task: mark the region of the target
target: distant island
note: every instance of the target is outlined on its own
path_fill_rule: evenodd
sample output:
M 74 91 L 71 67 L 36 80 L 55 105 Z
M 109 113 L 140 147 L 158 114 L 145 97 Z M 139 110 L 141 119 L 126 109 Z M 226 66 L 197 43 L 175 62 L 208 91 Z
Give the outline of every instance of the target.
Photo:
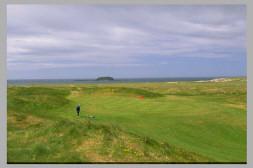
M 116 81 L 114 78 L 110 77 L 98 77 L 98 78 L 94 80 L 95 79 L 77 79 L 73 81 Z M 117 79 L 117 81 L 118 81 L 118 80 Z
M 111 81 L 115 79 L 111 77 L 110 77 L 100 77 L 95 80 L 97 81 Z

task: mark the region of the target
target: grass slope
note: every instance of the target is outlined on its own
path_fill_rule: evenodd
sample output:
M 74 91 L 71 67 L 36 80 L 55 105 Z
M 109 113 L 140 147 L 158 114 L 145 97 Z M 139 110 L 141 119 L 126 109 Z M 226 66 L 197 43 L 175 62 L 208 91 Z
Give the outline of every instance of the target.
M 82 84 L 60 85 L 37 85 L 22 87 L 8 87 L 8 163 L 23 162 L 246 162 L 246 136 L 247 122 L 246 99 L 246 81 L 231 81 L 229 82 L 205 82 L 199 83 L 195 82 L 161 83 L 115 84 Z M 81 117 L 76 118 L 75 106 L 81 103 Z M 85 115 L 96 115 L 95 119 L 86 118 Z M 140 100 L 141 95 L 146 97 Z

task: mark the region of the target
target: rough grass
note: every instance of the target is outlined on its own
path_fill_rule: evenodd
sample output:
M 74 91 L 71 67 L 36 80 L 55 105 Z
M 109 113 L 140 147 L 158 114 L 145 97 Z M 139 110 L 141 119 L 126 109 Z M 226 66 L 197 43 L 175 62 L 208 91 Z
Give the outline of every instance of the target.
M 140 97 L 140 95 L 141 95 L 148 98 L 152 98 L 163 97 L 163 95 L 158 93 L 155 93 L 147 91 L 140 89 L 131 88 L 119 87 L 93 87 L 91 88 L 83 87 L 84 94 L 94 95 L 98 95 L 102 96 L 107 95 L 115 95 L 124 96 L 129 96 Z
M 50 121 L 38 124 L 32 124 L 24 129 L 23 127 L 11 127 L 8 128 L 9 132 L 8 137 L 8 163 L 19 162 L 17 163 L 26 162 L 34 162 L 38 163 L 49 162 L 115 162 L 194 162 L 199 161 L 203 162 L 212 160 L 209 158 L 204 157 L 195 153 L 185 151 L 179 148 L 173 147 L 166 143 L 159 143 L 146 137 L 144 138 L 125 132 L 116 126 L 108 125 L 95 124 L 88 121 L 78 121 L 61 120 L 54 122 Z M 15 131 L 15 135 L 11 133 Z M 16 123 L 17 126 L 20 124 Z
M 49 162 L 70 162 L 74 163 L 85 162 L 162 162 L 166 163 L 177 162 L 246 162 L 246 143 L 247 118 L 246 103 L 247 97 L 246 82 L 241 80 L 231 82 L 217 83 L 206 82 L 202 83 L 193 82 L 125 84 L 97 84 L 47 85 L 36 85 L 27 87 L 8 87 L 8 143 L 7 141 L 8 163 L 29 162 L 36 162 L 40 163 Z M 81 103 L 81 117 L 77 118 L 75 112 L 75 106 Z M 94 119 L 85 118 L 85 115 L 96 115 Z M 146 97 L 140 100 L 141 95 Z

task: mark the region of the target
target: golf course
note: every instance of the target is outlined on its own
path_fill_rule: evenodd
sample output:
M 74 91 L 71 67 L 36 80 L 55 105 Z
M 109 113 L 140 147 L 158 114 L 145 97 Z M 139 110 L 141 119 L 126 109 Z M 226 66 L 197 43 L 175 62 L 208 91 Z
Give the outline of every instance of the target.
M 20 86 L 8 86 L 7 95 L 7 163 L 129 163 L 243 163 L 247 163 L 247 79 L 243 77 L 236 77 L 220 80 L 168 82 L 124 83 L 89 84 L 40 84 Z M 81 104 L 80 117 L 77 117 L 76 108 L 77 104 Z M 92 119 L 86 116 L 95 116 Z

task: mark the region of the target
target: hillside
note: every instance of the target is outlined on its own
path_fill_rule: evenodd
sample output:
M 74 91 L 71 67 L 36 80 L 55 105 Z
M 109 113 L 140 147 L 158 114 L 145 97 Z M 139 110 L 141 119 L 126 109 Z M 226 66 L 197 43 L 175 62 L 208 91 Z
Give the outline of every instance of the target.
M 233 81 L 229 82 L 208 82 L 204 83 L 190 82 L 166 83 L 112 84 L 101 84 L 35 85 L 20 87 L 8 87 L 8 163 L 28 162 L 78 163 L 97 162 L 162 162 L 166 163 L 183 162 L 246 162 L 246 126 L 247 114 L 246 107 L 247 93 L 245 81 Z M 76 118 L 75 106 L 82 103 L 80 117 Z M 95 115 L 97 118 L 87 118 L 86 115 Z M 140 95 L 144 95 L 146 99 L 140 99 Z

